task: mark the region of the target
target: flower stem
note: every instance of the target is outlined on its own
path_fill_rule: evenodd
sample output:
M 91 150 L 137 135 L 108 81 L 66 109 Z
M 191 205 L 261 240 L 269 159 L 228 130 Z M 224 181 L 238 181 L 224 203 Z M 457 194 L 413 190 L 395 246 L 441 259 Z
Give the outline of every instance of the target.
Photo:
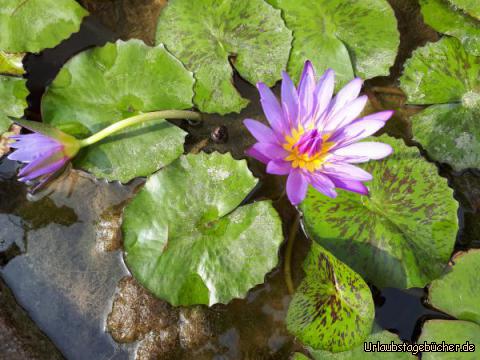
M 284 268 L 284 272 L 285 280 L 289 294 L 293 294 L 295 291 L 292 278 L 291 267 L 292 256 L 293 250 L 293 246 L 298 233 L 299 223 L 301 215 L 297 214 L 292 225 L 290 229 L 289 236 L 287 240 L 287 246 L 285 256 Z
M 137 115 L 117 122 L 111 125 L 87 138 L 80 141 L 80 147 L 82 148 L 98 142 L 111 135 L 131 126 L 143 123 L 150 120 L 163 119 L 176 119 L 199 120 L 201 119 L 201 115 L 195 112 L 182 110 L 165 110 L 163 111 L 150 112 Z

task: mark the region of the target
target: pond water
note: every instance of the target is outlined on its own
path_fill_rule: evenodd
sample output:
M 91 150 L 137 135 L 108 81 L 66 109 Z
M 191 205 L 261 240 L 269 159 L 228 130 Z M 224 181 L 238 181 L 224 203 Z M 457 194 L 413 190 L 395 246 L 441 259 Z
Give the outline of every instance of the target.
M 18 300 L 38 326 L 68 359 L 133 359 L 140 345 L 134 340 L 121 344 L 115 341 L 107 330 L 107 321 L 120 280 L 129 274 L 120 250 L 106 251 L 110 245 L 101 242 L 104 237 L 115 242 L 120 221 L 122 208 L 144 181 L 139 179 L 127 185 L 98 181 L 86 173 L 74 170 L 66 173 L 40 194 L 28 195 L 25 186 L 15 181 L 16 164 L 3 158 L 0 162 L 0 249 L 3 265 L 0 274 Z M 232 301 L 229 305 L 217 305 L 210 309 L 198 308 L 205 317 L 202 327 L 208 327 L 208 335 L 201 341 L 194 341 L 185 335 L 185 324 L 191 324 L 180 311 L 176 330 L 180 335 L 174 342 L 175 349 L 171 351 L 174 359 L 287 359 L 293 351 L 302 351 L 301 347 L 286 331 L 284 320 L 290 298 L 283 277 L 283 246 L 278 267 L 267 276 L 265 283 L 254 288 L 245 299 Z M 255 88 L 237 77 L 235 81 L 243 96 L 252 100 L 250 106 L 241 113 L 224 117 L 215 115 L 207 116 L 202 125 L 176 122 L 191 134 L 187 139 L 186 151 L 230 151 L 237 158 L 243 157 L 243 152 L 253 142 L 239 120 L 249 117 L 261 117 Z M 79 51 L 115 39 L 116 35 L 105 28 L 91 16 L 85 22 L 80 32 L 57 47 L 25 59 L 31 93 L 27 115 L 32 119 L 40 119 L 39 105 L 43 91 L 65 61 Z M 424 289 L 373 289 L 376 305 L 377 323 L 384 328 L 397 332 L 403 340 L 415 340 L 425 318 L 445 318 L 442 314 L 423 305 Z M 455 174 L 445 166 L 439 166 L 440 173 L 448 178 L 461 205 L 459 216 L 462 224 L 456 247 L 457 250 L 479 245 L 478 231 L 480 204 L 480 174 L 473 172 Z M 261 180 L 261 184 L 248 201 L 269 197 L 283 218 L 285 236 L 289 233 L 295 214 L 282 195 L 284 185 L 281 179 L 265 176 L 260 165 L 252 162 L 250 168 Z M 309 241 L 299 228 L 292 263 L 294 281 L 297 285 L 302 277 L 301 265 L 309 246 Z M 386 130 L 394 135 L 409 138 L 407 125 L 400 118 Z M 218 133 L 221 125 L 225 125 L 229 137 L 217 142 L 209 140 L 212 132 Z M 379 85 L 392 85 L 392 79 L 378 79 Z M 395 100 L 386 96 L 380 101 L 387 104 Z M 205 330 L 193 326 L 193 331 Z

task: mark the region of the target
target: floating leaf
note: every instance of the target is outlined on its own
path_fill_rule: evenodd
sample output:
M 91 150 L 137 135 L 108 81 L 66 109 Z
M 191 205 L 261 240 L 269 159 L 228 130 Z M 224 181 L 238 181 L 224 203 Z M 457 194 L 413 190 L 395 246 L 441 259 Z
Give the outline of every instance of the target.
M 467 7 L 466 3 L 470 1 L 476 2 L 476 9 L 480 14 L 480 6 L 478 0 L 420 0 L 421 8 L 425 22 L 439 32 L 456 37 L 461 41 L 467 51 L 475 55 L 480 56 L 480 22 L 467 14 L 463 10 L 458 8 L 456 4 L 452 6 L 448 1 L 455 2 L 464 2 Z
M 262 0 L 239 1 L 235 0 L 224 0 L 220 2 L 216 0 L 173 0 L 162 12 L 159 19 L 156 41 L 162 43 L 190 69 L 194 72 L 196 78 L 194 103 L 204 112 L 217 112 L 223 114 L 231 112 L 238 112 L 247 105 L 248 101 L 240 96 L 232 83 L 233 66 L 243 78 L 253 84 L 262 81 L 271 86 L 279 79 L 282 70 L 286 67 L 291 46 L 291 32 L 286 27 L 278 10 L 274 9 Z
M 305 344 L 315 349 L 322 349 L 337 352 L 347 350 L 361 343 L 371 333 L 374 316 L 374 306 L 371 292 L 368 286 L 360 276 L 319 245 L 313 243 L 304 265 L 306 276 L 294 295 L 289 307 L 286 321 L 288 330 Z
M 0 135 L 7 131 L 11 125 L 11 121 L 9 117 L 22 117 L 24 113 L 24 110 L 27 106 L 26 99 L 28 95 L 28 91 L 26 87 L 26 80 L 20 78 L 10 77 L 0 75 L 0 97 L 1 101 L 0 112 Z
M 480 3 L 476 0 L 449 0 L 450 3 L 459 8 L 463 10 L 463 11 L 471 16 L 476 18 L 480 20 Z
M 446 320 L 429 320 L 424 323 L 421 335 L 417 342 L 423 345 L 423 341 L 429 343 L 434 342 L 441 345 L 443 341 L 447 344 L 460 344 L 460 347 L 467 342 L 471 345 L 470 346 L 474 345 L 476 352 L 422 352 L 422 360 L 456 360 L 460 359 L 465 360 L 478 360 L 478 349 L 480 346 L 480 326 L 471 322 Z
M 25 54 L 14 54 L 3 52 L 5 51 L 0 51 L 0 74 L 11 75 L 20 75 L 24 74 L 23 64 L 22 61 Z
M 201 154 L 183 156 L 148 179 L 145 186 L 125 209 L 123 227 L 126 263 L 137 280 L 156 295 L 176 306 L 181 305 L 227 303 L 234 298 L 243 297 L 250 288 L 264 281 L 264 275 L 277 264 L 279 247 L 283 239 L 281 220 L 269 201 L 263 201 L 237 207 L 258 183 L 249 171 L 245 160 L 239 161 L 233 159 L 230 154 Z
M 79 30 L 82 19 L 89 13 L 74 0 L 0 0 L 0 49 L 11 53 L 31 52 L 36 53 L 46 48 L 50 48 L 55 46 L 75 32 Z
M 420 142 L 434 160 L 450 164 L 454 169 L 458 171 L 468 168 L 480 168 L 480 132 L 479 128 L 480 110 L 480 58 L 466 53 L 459 41 L 454 38 L 445 38 L 436 43 L 432 43 L 415 51 L 411 59 L 407 61 L 404 72 L 400 80 L 402 89 L 408 94 L 408 102 L 412 104 L 436 104 L 412 117 L 412 128 L 414 139 Z
M 401 288 L 422 287 L 441 274 L 451 255 L 454 245 L 458 228 L 457 212 L 458 204 L 453 198 L 453 191 L 448 187 L 447 180 L 439 176 L 436 166 L 424 160 L 416 148 L 404 146 L 403 141 L 386 136 L 381 136 L 377 140 L 389 144 L 395 149 L 393 155 L 381 161 L 371 161 L 361 167 L 373 175 L 373 179 L 368 185 L 371 195 L 363 196 L 345 191 L 339 192 L 337 199 L 331 199 L 310 188 L 301 207 L 304 213 L 304 223 L 308 234 L 315 240 L 364 277 L 379 287 L 396 287 Z
M 480 325 L 480 286 L 477 275 L 480 273 L 480 250 L 471 250 L 467 252 L 457 254 L 453 259 L 454 265 L 439 279 L 432 282 L 429 288 L 429 301 L 432 306 L 461 320 L 473 321 Z
M 267 0 L 272 4 L 282 10 L 282 14 L 289 28 L 293 30 L 294 38 L 292 51 L 288 65 L 288 70 L 293 78 L 298 78 L 306 60 L 311 60 L 317 71 L 322 72 L 330 67 L 334 69 L 341 84 L 352 78 L 354 74 L 366 78 L 389 74 L 389 68 L 393 65 L 399 43 L 399 35 L 395 16 L 392 9 L 385 0 L 321 0 L 317 1 L 305 0 Z
M 356 360 L 360 359 L 365 360 L 375 360 L 380 359 L 380 360 L 417 359 L 417 357 L 407 352 L 366 352 L 364 346 L 363 341 L 360 345 L 355 347 L 350 350 L 338 353 L 333 353 L 325 351 L 315 350 L 311 350 L 311 355 L 314 360 Z M 372 343 L 376 345 L 378 342 L 382 344 L 391 344 L 392 342 L 396 344 L 402 344 L 402 341 L 394 334 L 388 331 L 380 331 L 371 333 L 365 341 L 367 343 Z
M 122 41 L 83 52 L 71 59 L 62 69 L 47 91 L 42 102 L 43 120 L 76 137 L 84 137 L 120 120 L 144 112 L 169 109 L 186 109 L 192 106 L 194 76 L 162 46 L 152 48 L 137 40 L 132 40 L 127 42 Z M 137 176 L 147 176 L 176 159 L 182 154 L 185 131 L 162 119 L 158 119 L 126 130 L 85 149 L 76 160 L 75 165 L 92 172 L 97 177 L 126 182 Z

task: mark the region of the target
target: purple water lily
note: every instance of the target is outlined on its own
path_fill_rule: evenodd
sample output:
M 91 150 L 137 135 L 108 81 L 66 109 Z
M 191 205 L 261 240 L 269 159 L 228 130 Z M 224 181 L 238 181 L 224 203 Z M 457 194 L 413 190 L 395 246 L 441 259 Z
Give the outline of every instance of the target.
M 367 96 L 359 96 L 363 83 L 360 78 L 356 78 L 349 83 L 332 98 L 334 90 L 334 70 L 327 70 L 317 83 L 315 71 L 311 63 L 307 60 L 297 90 L 287 73 L 283 72 L 283 79 L 281 89 L 281 105 L 269 87 L 262 83 L 256 84 L 260 93 L 262 106 L 270 127 L 251 119 L 245 119 L 244 124 L 258 142 L 248 150 L 247 154 L 266 164 L 268 174 L 288 175 L 286 187 L 287 196 L 293 205 L 297 205 L 303 201 L 309 184 L 322 193 L 332 198 L 337 196 L 335 187 L 365 195 L 369 192 L 363 182 L 373 179 L 369 173 L 351 164 L 364 162 L 374 159 L 382 159 L 392 153 L 392 148 L 387 144 L 376 142 L 357 142 L 379 131 L 392 115 L 394 111 L 384 111 L 358 118 L 367 102 Z
M 57 129 L 41 126 L 44 133 L 36 132 L 30 134 L 9 136 L 14 142 L 9 146 L 16 150 L 7 157 L 11 160 L 19 161 L 27 165 L 22 168 L 18 175 L 19 181 L 28 182 L 35 180 L 39 181 L 37 188 L 50 179 L 51 176 L 61 169 L 76 155 L 80 148 L 79 143 L 75 138 L 63 133 Z M 30 122 L 23 120 L 20 125 L 34 131 L 38 131 L 41 124 Z M 30 126 L 25 124 L 32 124 Z

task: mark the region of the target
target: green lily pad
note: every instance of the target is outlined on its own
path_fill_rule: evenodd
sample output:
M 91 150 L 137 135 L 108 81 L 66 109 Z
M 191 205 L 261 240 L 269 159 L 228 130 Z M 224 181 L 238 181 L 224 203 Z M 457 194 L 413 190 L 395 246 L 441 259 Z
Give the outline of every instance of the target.
M 15 75 L 19 76 L 24 74 L 24 70 L 22 61 L 24 56 L 22 53 L 18 54 L 13 54 L 2 51 L 0 51 L 0 74 L 11 75 Z
M 364 277 L 379 287 L 395 287 L 399 288 L 422 287 L 441 274 L 451 255 L 454 245 L 458 228 L 457 210 L 458 205 L 453 196 L 453 191 L 448 187 L 447 180 L 439 176 L 435 165 L 426 161 L 415 147 L 406 147 L 402 141 L 384 135 L 374 139 L 391 145 L 395 152 L 383 161 L 370 161 L 361 167 L 373 175 L 373 180 L 367 184 L 370 191 L 370 196 L 362 196 L 355 193 L 341 191 L 336 199 L 331 199 L 310 188 L 301 207 L 304 213 L 304 222 L 307 233 L 315 240 Z
M 475 352 L 422 352 L 422 359 L 427 360 L 474 360 L 478 359 L 478 350 L 480 346 L 480 326 L 474 323 L 465 321 L 443 320 L 430 320 L 425 322 L 418 343 L 422 344 L 426 341 L 428 343 L 435 342 L 441 345 L 443 341 L 447 344 L 458 344 L 462 345 L 468 343 L 475 346 Z
M 434 160 L 450 164 L 454 169 L 458 171 L 468 168 L 476 168 L 480 167 L 480 67 L 480 58 L 467 53 L 459 41 L 454 38 L 445 38 L 436 43 L 432 43 L 415 51 L 411 59 L 407 61 L 404 72 L 400 80 L 402 89 L 408 94 L 408 103 L 413 104 L 435 104 L 434 105 L 412 117 L 412 129 L 414 137 L 427 151 Z
M 344 351 L 362 343 L 371 332 L 374 319 L 374 305 L 371 292 L 364 280 L 356 273 L 319 245 L 314 243 L 313 244 L 303 266 L 306 276 L 294 295 L 289 307 L 286 321 L 288 330 L 306 345 L 316 349 L 320 349 L 335 352 Z
M 80 6 L 76 1 L 72 0 L 0 0 L 0 49 L 11 53 L 31 52 L 36 53 L 46 48 L 50 48 L 55 46 L 75 32 L 79 30 L 82 20 L 88 13 L 85 9 Z
M 467 51 L 472 53 L 473 55 L 480 56 L 480 21 L 470 16 L 461 9 L 459 5 L 455 4 L 449 4 L 447 0 L 420 0 L 422 14 L 425 22 L 439 32 L 456 37 L 461 41 Z M 480 6 L 478 0 L 470 0 L 476 2 L 476 10 L 480 12 Z M 455 0 L 455 2 L 464 2 L 467 7 L 468 0 Z
M 417 359 L 417 357 L 407 352 L 366 352 L 364 346 L 363 341 L 360 345 L 355 347 L 350 350 L 338 353 L 332 353 L 327 351 L 311 350 L 311 355 L 314 360 L 355 360 L 359 359 L 366 360 L 378 360 L 376 359 L 385 360 L 402 360 Z M 403 343 L 398 337 L 398 336 L 388 331 L 380 331 L 370 334 L 364 342 L 376 344 L 378 342 L 382 344 L 391 344 L 392 342 L 399 345 Z
M 225 114 L 231 112 L 238 112 L 247 105 L 248 101 L 240 96 L 232 83 L 233 66 L 243 78 L 253 84 L 262 81 L 270 86 L 280 79 L 281 71 L 286 68 L 292 40 L 291 32 L 285 25 L 278 10 L 274 9 L 262 0 L 239 1 L 235 0 L 194 0 L 172 0 L 162 12 L 159 19 L 156 39 L 157 43 L 162 43 L 194 73 L 196 78 L 194 102 L 202 112 Z
M 125 260 L 134 277 L 154 294 L 176 306 L 181 305 L 227 303 L 234 298 L 243 297 L 250 288 L 264 281 L 264 276 L 277 264 L 279 247 L 283 239 L 281 220 L 269 201 L 262 201 L 238 207 L 255 186 L 257 181 L 250 172 L 245 160 L 239 161 L 233 159 L 230 154 L 200 154 L 183 156 L 164 169 L 149 177 L 145 186 L 125 209 L 123 225 Z
M 432 306 L 461 320 L 473 321 L 480 325 L 480 285 L 476 274 L 480 273 L 480 250 L 471 250 L 467 252 L 457 254 L 453 259 L 454 265 L 439 279 L 432 282 L 429 288 L 429 301 Z
M 304 0 L 267 0 L 273 5 L 282 10 L 282 14 L 289 28 L 293 30 L 294 38 L 292 50 L 288 65 L 288 71 L 294 78 L 298 78 L 306 60 L 310 60 L 319 72 L 331 68 L 335 70 L 340 85 L 351 79 L 355 75 L 367 78 L 389 74 L 389 69 L 393 64 L 396 56 L 399 43 L 399 34 L 397 30 L 397 23 L 392 9 L 386 0 L 320 0 L 316 1 Z
M 19 118 L 23 116 L 24 110 L 27 106 L 27 102 L 26 99 L 28 95 L 28 91 L 26 87 L 26 80 L 20 78 L 4 76 L 0 75 L 0 97 L 1 101 L 0 112 L 0 135 L 7 131 L 11 125 L 11 121 L 9 117 L 15 117 Z
M 450 3 L 459 8 L 463 10 L 463 11 L 471 16 L 476 18 L 480 20 L 480 3 L 476 0 L 449 0 Z
M 139 40 L 131 40 L 127 42 L 121 41 L 83 52 L 73 58 L 64 66 L 47 91 L 42 101 L 42 114 L 45 121 L 67 133 L 79 137 L 85 137 L 102 129 L 120 120 L 146 112 L 170 109 L 186 109 L 192 106 L 194 76 L 162 46 L 149 47 Z M 170 163 L 182 154 L 185 132 L 162 118 L 125 130 L 85 149 L 75 161 L 75 165 L 93 173 L 97 177 L 109 180 L 118 180 L 124 183 L 138 176 L 147 176 Z

